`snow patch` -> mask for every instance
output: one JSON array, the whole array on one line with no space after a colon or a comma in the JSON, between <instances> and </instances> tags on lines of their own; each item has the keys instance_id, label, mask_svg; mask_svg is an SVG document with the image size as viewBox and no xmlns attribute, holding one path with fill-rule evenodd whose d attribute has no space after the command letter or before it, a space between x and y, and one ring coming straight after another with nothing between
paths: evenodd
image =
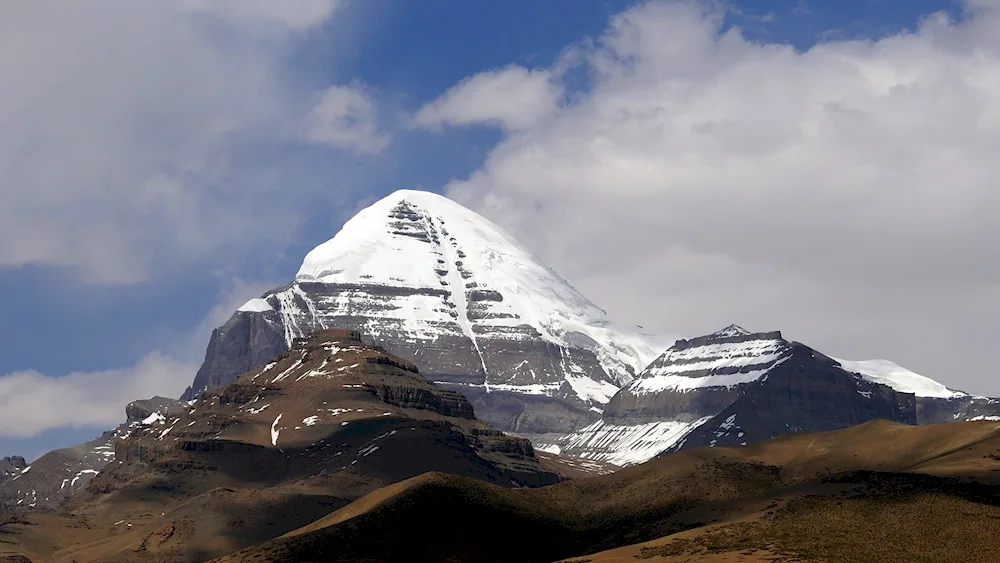
<instances>
[{"instance_id":1,"label":"snow patch","mask_svg":"<svg viewBox=\"0 0 1000 563\"><path fill-rule=\"evenodd\" d=\"M280 431L276 427L282 416L284 414L282 413L275 418L271 426L270 432L271 436L271 440L272 446L276 446Z\"/></svg>"},{"instance_id":2,"label":"snow patch","mask_svg":"<svg viewBox=\"0 0 1000 563\"><path fill-rule=\"evenodd\" d=\"M841 365L844 370L858 374L870 382L886 385L899 392L912 393L918 397L941 398L947 399L970 396L966 393L950 389L938 382L902 367L890 361L881 359L862 361L854 361L832 358Z\"/></svg>"},{"instance_id":3,"label":"snow patch","mask_svg":"<svg viewBox=\"0 0 1000 563\"><path fill-rule=\"evenodd\" d=\"M163 415L157 412L154 412L149 416L141 421L141 424L146 425L150 425L156 423L164 423L166 419Z\"/></svg>"},{"instance_id":4,"label":"snow patch","mask_svg":"<svg viewBox=\"0 0 1000 563\"><path fill-rule=\"evenodd\" d=\"M599 381L583 376L567 375L566 380L579 398L585 402L591 402L606 405L614 395L618 392L619 388L613 384L607 381Z\"/></svg>"},{"instance_id":5,"label":"snow patch","mask_svg":"<svg viewBox=\"0 0 1000 563\"><path fill-rule=\"evenodd\" d=\"M255 298L250 300L240 307L237 311L250 312L258 312L273 311L272 306L265 300L261 298Z\"/></svg>"},{"instance_id":6,"label":"snow patch","mask_svg":"<svg viewBox=\"0 0 1000 563\"><path fill-rule=\"evenodd\" d=\"M76 483L82 476L87 474L94 475L98 474L99 471L91 469L84 469L77 473L75 477L71 480L70 484L70 488L74 487Z\"/></svg>"}]
</instances>

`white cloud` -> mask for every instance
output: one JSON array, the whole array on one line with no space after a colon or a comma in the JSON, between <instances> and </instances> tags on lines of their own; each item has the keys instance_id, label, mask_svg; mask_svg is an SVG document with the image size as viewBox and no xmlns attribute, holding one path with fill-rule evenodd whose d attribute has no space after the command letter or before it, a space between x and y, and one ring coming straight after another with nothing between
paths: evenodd
<instances>
[{"instance_id":1,"label":"white cloud","mask_svg":"<svg viewBox=\"0 0 1000 563\"><path fill-rule=\"evenodd\" d=\"M46 430L69 426L74 427L99 426L111 428L125 420L124 409L126 404L138 398L146 398L156 395L175 397L180 395L193 378L197 365L178 362L154 350L133 367L97 372L73 373L58 378L33 371L14 372L0 378L0 436L19 438L33 437Z\"/></svg>"},{"instance_id":2,"label":"white cloud","mask_svg":"<svg viewBox=\"0 0 1000 563\"><path fill-rule=\"evenodd\" d=\"M504 68L480 73L466 79L451 88L439 97L420 108L414 116L414 123L420 127L437 128L444 124L455 126L478 124L498 125L509 130L518 130L530 127L555 111L562 96L562 87L552 81L552 72L545 70L529 70L516 65L511 65Z\"/></svg>"},{"instance_id":3,"label":"white cloud","mask_svg":"<svg viewBox=\"0 0 1000 563\"><path fill-rule=\"evenodd\" d=\"M297 30L307 29L319 25L328 20L341 3L337 0L303 0L285 1L263 0L172 0L173 4L182 10L210 15L238 25L261 25L276 24Z\"/></svg>"},{"instance_id":4,"label":"white cloud","mask_svg":"<svg viewBox=\"0 0 1000 563\"><path fill-rule=\"evenodd\" d=\"M295 141L289 130L309 108L302 105L314 88L288 73L284 60L306 31L334 15L338 2L307 0L293 2L172 0L168 2L96 0L87 3L42 0L7 4L0 22L0 239L0 266L46 265L72 268L90 283L133 283L183 263L216 258L235 248L283 244L299 219L304 187L290 190L274 177L293 174L268 159L268 148Z\"/></svg>"},{"instance_id":5,"label":"white cloud","mask_svg":"<svg viewBox=\"0 0 1000 563\"><path fill-rule=\"evenodd\" d=\"M390 136L379 129L377 109L369 90L360 84L332 86L317 97L312 110L306 119L304 135L310 141L338 148L347 149L366 154L375 154L380 152L389 144Z\"/></svg>"},{"instance_id":6,"label":"white cloud","mask_svg":"<svg viewBox=\"0 0 1000 563\"><path fill-rule=\"evenodd\" d=\"M993 258L1000 235L1000 159L1000 14L995 3L979 0L962 23L940 14L928 17L916 30L875 41L829 41L801 52L789 46L747 41L737 29L725 29L717 3L655 1L643 3L614 17L602 38L570 49L565 61L582 61L594 87L574 95L574 102L524 130L510 132L476 173L447 187L449 195L491 217L534 248L586 294L622 320L694 336L735 321L760 330L776 328L842 358L887 357L950 385L1000 394L993 372L992 339L1000 330L1000 261ZM469 95L461 106L476 107L477 98ZM481 100L487 108L496 98L485 94Z\"/></svg>"},{"instance_id":7,"label":"white cloud","mask_svg":"<svg viewBox=\"0 0 1000 563\"><path fill-rule=\"evenodd\" d=\"M171 342L166 351L153 350L132 367L90 372L78 372L60 376L46 375L33 370L15 372L0 377L0 437L26 438L36 436L43 431L57 428L98 426L110 428L124 421L124 408L129 402L154 396L179 397L191 382L202 360L212 330L222 325L247 301L280 284L273 281L251 281L232 279L223 285L218 294L216 304L206 312L201 322L177 342Z\"/></svg>"}]
</instances>

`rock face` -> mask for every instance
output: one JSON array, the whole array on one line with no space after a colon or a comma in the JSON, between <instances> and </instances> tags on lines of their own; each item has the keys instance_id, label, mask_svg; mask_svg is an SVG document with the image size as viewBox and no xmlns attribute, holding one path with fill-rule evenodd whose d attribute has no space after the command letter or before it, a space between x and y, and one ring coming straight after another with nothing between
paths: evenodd
<instances>
[{"instance_id":1,"label":"rock face","mask_svg":"<svg viewBox=\"0 0 1000 563\"><path fill-rule=\"evenodd\" d=\"M888 385L900 392L914 394L916 398L917 420L919 424L933 424L958 421L993 420L1000 420L1000 400L993 398L974 396L962 391L947 387L929 378L915 373L892 362L884 360L854 361L835 359L844 369L860 375L868 380Z\"/></svg>"},{"instance_id":2,"label":"rock face","mask_svg":"<svg viewBox=\"0 0 1000 563\"><path fill-rule=\"evenodd\" d=\"M740 445L761 441L788 432L838 429L877 419L917 424L917 403L914 394L898 392L889 386L844 369L836 361L804 345L783 339L780 332L752 333L734 325L710 335L677 342L611 399L600 422L539 447L549 450L622 464L639 463L665 450L703 446Z\"/></svg>"},{"instance_id":3,"label":"rock face","mask_svg":"<svg viewBox=\"0 0 1000 563\"><path fill-rule=\"evenodd\" d=\"M187 496L200 494L214 487L262 487L293 483L298 488L320 487L360 473L380 486L431 470L451 471L508 486L536 486L559 482L560 476L542 467L529 440L506 435L475 418L472 406L463 394L434 384L422 376L415 365L380 348L363 344L359 332L338 330L322 330L293 341L292 348L254 372L247 373L218 391L207 393L166 417L151 415L131 433L115 441L115 460L87 485L91 496L145 488L152 479L158 488ZM356 493L368 492L365 485Z\"/></svg>"},{"instance_id":4,"label":"rock face","mask_svg":"<svg viewBox=\"0 0 1000 563\"><path fill-rule=\"evenodd\" d=\"M2 487L2 483L10 479L19 477L24 472L28 469L28 465L22 456L9 456L0 458L0 515L7 513L10 506L18 499L13 499L9 497L9 491L5 491Z\"/></svg>"},{"instance_id":5,"label":"rock face","mask_svg":"<svg viewBox=\"0 0 1000 563\"><path fill-rule=\"evenodd\" d=\"M155 397L150 399L135 401L126 406L127 421L86 443L49 452L40 457L28 466L21 457L10 458L14 467L22 466L10 479L0 479L0 502L12 509L47 508L55 507L67 498L84 489L91 479L107 465L115 460L114 445L116 439L126 437L136 428L147 422L164 418L184 407L186 403L163 397ZM8 457L0 461L0 471L2 471Z\"/></svg>"},{"instance_id":6,"label":"rock face","mask_svg":"<svg viewBox=\"0 0 1000 563\"><path fill-rule=\"evenodd\" d=\"M55 506L74 492L80 490L105 465L113 459L113 442L116 431L109 431L87 443L46 453L12 477L0 482L0 499L9 509L23 509L49 507Z\"/></svg>"},{"instance_id":7,"label":"rock face","mask_svg":"<svg viewBox=\"0 0 1000 563\"><path fill-rule=\"evenodd\" d=\"M27 466L26 460L21 456L12 456L0 458L0 482L9 478L20 474Z\"/></svg>"},{"instance_id":8,"label":"rock face","mask_svg":"<svg viewBox=\"0 0 1000 563\"><path fill-rule=\"evenodd\" d=\"M498 428L527 435L572 431L598 420L606 402L674 338L652 336L614 324L600 310L497 226L442 196L426 192L400 191L372 205L347 222L337 236L308 253L293 283L246 303L224 326L213 332L204 363L183 399L191 399L204 389L212 390L234 381L239 375L262 366L291 345L293 340L320 328L358 329L373 343L414 361L429 379L452 386L469 397L477 415Z\"/></svg>"},{"instance_id":9,"label":"rock face","mask_svg":"<svg viewBox=\"0 0 1000 563\"><path fill-rule=\"evenodd\" d=\"M192 387L185 392L181 400L190 400L195 398L195 390L218 389L232 382L240 375L258 368L288 349L289 344L286 340L286 335L281 318L274 310L240 309L223 326L213 330L206 352L205 360L198 370Z\"/></svg>"},{"instance_id":10,"label":"rock face","mask_svg":"<svg viewBox=\"0 0 1000 563\"><path fill-rule=\"evenodd\" d=\"M879 419L915 425L917 421L915 396L911 394L897 392L887 385L872 382L842 369L837 362L799 343L791 343L784 361L770 370L766 379L743 385L737 398L717 415L697 427L666 450L668 451L705 446L730 446L761 442L791 432L836 430Z\"/></svg>"}]
</instances>

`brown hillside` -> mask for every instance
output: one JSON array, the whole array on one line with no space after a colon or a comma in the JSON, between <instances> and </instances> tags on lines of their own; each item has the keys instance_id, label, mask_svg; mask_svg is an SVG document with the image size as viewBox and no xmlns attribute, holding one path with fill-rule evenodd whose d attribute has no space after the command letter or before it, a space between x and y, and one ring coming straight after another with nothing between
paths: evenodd
<instances>
[{"instance_id":1,"label":"brown hillside","mask_svg":"<svg viewBox=\"0 0 1000 563\"><path fill-rule=\"evenodd\" d=\"M201 562L267 540L302 527L379 488L432 471L445 472L507 488L552 484L565 478L560 475L602 470L575 466L551 456L542 465L528 440L502 434L476 418L465 396L437 386L423 378L412 363L362 343L358 332L320 331L295 343L293 348L262 369L244 375L225 388L202 397L181 411L150 419L115 444L115 459L91 480L85 494L75 496L59 511L29 513L23 521L0 531L0 551L20 552L38 561L167 561Z\"/></svg>"},{"instance_id":2,"label":"brown hillside","mask_svg":"<svg viewBox=\"0 0 1000 563\"><path fill-rule=\"evenodd\" d=\"M505 489L455 476L424 475L375 492L307 526L218 561L549 561L666 538L655 544L634 546L626 559L614 558L613 552L583 557L578 561L637 561L636 554L661 561L798 559L816 561L986 561L1000 546L997 485L1000 473L1000 443L1000 425L994 422L966 423L916 427L877 421L842 431L791 435L750 447L701 449L682 452L611 474L566 482L539 489ZM949 540L930 545L935 526L948 534ZM895 554L912 554L915 558L891 559Z\"/></svg>"}]
</instances>

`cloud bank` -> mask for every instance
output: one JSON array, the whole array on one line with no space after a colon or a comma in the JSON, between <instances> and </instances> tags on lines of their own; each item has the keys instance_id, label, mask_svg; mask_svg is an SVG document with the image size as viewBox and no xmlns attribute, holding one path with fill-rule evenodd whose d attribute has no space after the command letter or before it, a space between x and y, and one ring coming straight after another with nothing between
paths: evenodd
<instances>
[{"instance_id":1,"label":"cloud bank","mask_svg":"<svg viewBox=\"0 0 1000 563\"><path fill-rule=\"evenodd\" d=\"M269 147L314 141L302 131L322 131L316 140L343 150L367 153L386 138L372 121L376 110L368 98L357 99L358 86L328 90L353 95L340 113L362 121L329 120L329 113L310 107L309 85L289 73L283 63L304 35L337 15L340 3L330 0L305 0L297 2L173 0L162 2L100 0L84 3L41 0L6 6L0 22L0 125L0 268L33 265L65 267L88 282L104 284L136 283L184 264L222 256L230 249L272 243L279 247L300 219L301 193L285 190L266 165Z\"/></svg>"},{"instance_id":2,"label":"cloud bank","mask_svg":"<svg viewBox=\"0 0 1000 563\"><path fill-rule=\"evenodd\" d=\"M516 99L546 70L506 69L507 82L495 81L495 71L468 78L416 113L430 123L515 122L478 172L448 185L447 194L505 226L616 318L695 336L735 322L760 330L774 329L843 358L889 358L954 387L998 394L991 344L1000 330L1000 264L994 247L1000 238L1000 159L1000 12L996 2L968 2L962 21L930 13L916 29L871 41L825 41L801 52L788 45L754 42L726 23L726 12L715 2L648 1L613 17L601 37L571 46L549 71L555 77L568 66L584 72L590 84L539 118L536 104L526 104L522 122L512 108L478 114L468 108L490 108L505 97L503 89L469 87L477 83L500 84Z\"/></svg>"},{"instance_id":3,"label":"cloud bank","mask_svg":"<svg viewBox=\"0 0 1000 563\"><path fill-rule=\"evenodd\" d=\"M0 436L18 438L33 437L46 430L64 427L102 426L110 429L125 420L124 407L131 401L156 395L176 397L183 392L197 368L196 364L179 362L155 350L131 368L72 374L55 377L32 371L15 372L0 378Z\"/></svg>"}]
</instances>

